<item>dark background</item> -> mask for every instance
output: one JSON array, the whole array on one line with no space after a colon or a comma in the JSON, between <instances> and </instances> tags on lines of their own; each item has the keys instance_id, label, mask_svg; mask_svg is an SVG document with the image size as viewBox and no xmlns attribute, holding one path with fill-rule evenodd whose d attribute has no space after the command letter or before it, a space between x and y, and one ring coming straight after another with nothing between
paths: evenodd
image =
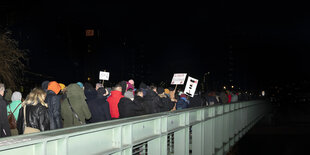
<instances>
[{"instance_id":1,"label":"dark background","mask_svg":"<svg viewBox=\"0 0 310 155\"><path fill-rule=\"evenodd\" d=\"M114 4L89 1L82 3L77 1L61 2L41 2L32 0L27 2L13 1L1 1L1 26L11 31L22 49L28 49L30 58L28 69L32 76L40 76L40 82L44 79L55 80L67 84L78 81L86 82L89 76L92 83L98 82L98 72L105 69L111 73L110 82L116 82L133 78L138 82L143 81L148 83L153 82L158 84L162 81L169 84L174 73L183 72L200 80L202 85L205 73L210 72L206 81L210 89L218 89L227 86L233 85L237 88L246 89L265 89L275 85L284 85L288 83L305 83L309 77L308 61L310 15L305 5L301 3L272 2L266 1L242 2L229 1L209 2L199 4L189 3L160 3L150 4L118 3ZM92 37L85 37L85 29L93 29L96 34Z\"/></svg>"}]
</instances>

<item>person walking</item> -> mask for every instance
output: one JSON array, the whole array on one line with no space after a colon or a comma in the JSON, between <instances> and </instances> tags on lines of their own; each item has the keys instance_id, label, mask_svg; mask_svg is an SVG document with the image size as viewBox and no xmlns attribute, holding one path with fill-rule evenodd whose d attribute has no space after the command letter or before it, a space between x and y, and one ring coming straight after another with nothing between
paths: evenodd
<instances>
[{"instance_id":1,"label":"person walking","mask_svg":"<svg viewBox=\"0 0 310 155\"><path fill-rule=\"evenodd\" d=\"M5 89L5 85L2 83L0 83L0 129L1 135L0 133L0 138L3 137L11 136L11 134L8 120L7 111L7 107L6 109L7 104L3 97L4 95Z\"/></svg>"},{"instance_id":2,"label":"person walking","mask_svg":"<svg viewBox=\"0 0 310 155\"><path fill-rule=\"evenodd\" d=\"M37 129L41 131L45 131L50 130L50 125L48 109L48 104L44 102L46 97L46 94L44 90L39 88L34 88L29 94L26 99L22 104L22 108L20 108L18 117L17 122L17 129L19 134L23 134L25 129L24 114L24 108L26 108L26 115L25 113L26 119L25 117L26 122L26 126L29 127Z\"/></svg>"},{"instance_id":3,"label":"person walking","mask_svg":"<svg viewBox=\"0 0 310 155\"><path fill-rule=\"evenodd\" d=\"M62 123L60 105L60 97L56 95L60 92L61 88L60 85L55 81L53 81L49 83L48 86L46 94L47 94L46 97L45 101L48 105L49 108L48 109L50 121L50 128L51 130L55 129L62 128Z\"/></svg>"},{"instance_id":4,"label":"person walking","mask_svg":"<svg viewBox=\"0 0 310 155\"><path fill-rule=\"evenodd\" d=\"M66 89L66 94L67 98L65 99L61 105L61 115L63 119L63 125L64 129L66 127L77 126L85 124L85 120L89 120L91 117L91 113L86 102L86 98L83 90L78 84L74 83L75 84L70 84Z\"/></svg>"},{"instance_id":5,"label":"person walking","mask_svg":"<svg viewBox=\"0 0 310 155\"><path fill-rule=\"evenodd\" d=\"M104 121L111 120L111 116L110 111L109 104L107 101L107 99L108 91L102 87L99 87L97 91L97 96L95 99L91 100L88 102L88 106L92 116L90 120L87 122L91 123L94 123Z\"/></svg>"},{"instance_id":6,"label":"person walking","mask_svg":"<svg viewBox=\"0 0 310 155\"><path fill-rule=\"evenodd\" d=\"M111 94L108 98L107 101L109 102L111 118L114 119L120 118L119 117L119 113L118 104L120 100L120 99L124 97L122 94L122 86L119 84L118 84L114 87L113 88L111 92Z\"/></svg>"}]
</instances>

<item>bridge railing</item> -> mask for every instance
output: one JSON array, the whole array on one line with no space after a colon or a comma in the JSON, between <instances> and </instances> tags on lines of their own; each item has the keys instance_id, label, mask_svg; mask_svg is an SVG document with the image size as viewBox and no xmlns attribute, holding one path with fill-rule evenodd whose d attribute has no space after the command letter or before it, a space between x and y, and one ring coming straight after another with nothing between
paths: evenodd
<instances>
[{"instance_id":1,"label":"bridge railing","mask_svg":"<svg viewBox=\"0 0 310 155\"><path fill-rule=\"evenodd\" d=\"M160 113L97 123L80 126L37 133L4 138L0 140L0 154L11 155L23 154L38 155L78 155L101 154L124 155L137 154L164 155L169 154L182 155L193 154L197 155L208 154L223 154L229 151L230 148L268 111L268 103L259 99L258 101L247 101L238 103L186 109L173 112Z\"/></svg>"}]
</instances>

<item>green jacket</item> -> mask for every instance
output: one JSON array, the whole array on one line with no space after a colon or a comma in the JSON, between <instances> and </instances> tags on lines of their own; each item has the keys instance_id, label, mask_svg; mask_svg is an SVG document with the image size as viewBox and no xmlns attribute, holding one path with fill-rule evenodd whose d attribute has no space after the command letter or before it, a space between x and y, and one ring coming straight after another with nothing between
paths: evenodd
<instances>
[{"instance_id":1,"label":"green jacket","mask_svg":"<svg viewBox=\"0 0 310 155\"><path fill-rule=\"evenodd\" d=\"M83 89L81 88L76 84L71 84L66 88L66 92L67 98L62 102L61 107L61 113L63 120L63 126L64 128L68 127L81 125L77 118L74 115L69 105L68 99L69 100L72 106L72 107L77 114L80 120L85 124L85 119L89 119L91 118L91 114L87 104L85 100L86 99Z\"/></svg>"},{"instance_id":2,"label":"green jacket","mask_svg":"<svg viewBox=\"0 0 310 155\"><path fill-rule=\"evenodd\" d=\"M17 100L12 102L8 105L7 106L7 115L9 115L9 112L13 111L11 112L13 112L15 108L16 108L15 112L13 114L16 120L17 120L19 112L19 110L22 106L20 103L22 102L19 100ZM18 108L15 107L19 106L18 107Z\"/></svg>"}]
</instances>

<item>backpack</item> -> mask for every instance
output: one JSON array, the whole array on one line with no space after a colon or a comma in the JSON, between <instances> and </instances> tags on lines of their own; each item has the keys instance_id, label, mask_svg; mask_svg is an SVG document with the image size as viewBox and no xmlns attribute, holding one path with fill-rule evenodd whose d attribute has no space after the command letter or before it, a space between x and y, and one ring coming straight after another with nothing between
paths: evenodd
<instances>
[{"instance_id":1,"label":"backpack","mask_svg":"<svg viewBox=\"0 0 310 155\"><path fill-rule=\"evenodd\" d=\"M16 118L14 116L14 114L13 114L19 106L21 103L14 109L14 110L12 113L11 108L9 104L10 110L8 113L9 113L8 118L9 125L10 129L16 129L17 127Z\"/></svg>"}]
</instances>

